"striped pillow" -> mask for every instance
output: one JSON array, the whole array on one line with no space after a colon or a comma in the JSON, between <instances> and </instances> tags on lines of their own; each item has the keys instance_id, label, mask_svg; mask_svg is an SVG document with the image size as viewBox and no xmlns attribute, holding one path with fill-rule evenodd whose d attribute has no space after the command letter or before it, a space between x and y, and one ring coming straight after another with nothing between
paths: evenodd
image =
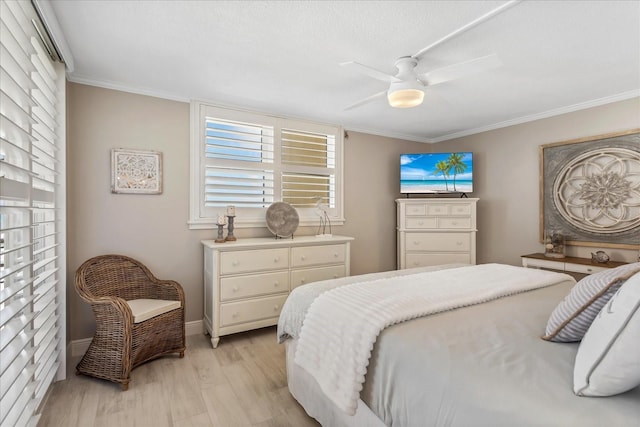
<instances>
[{"instance_id":1,"label":"striped pillow","mask_svg":"<svg viewBox=\"0 0 640 427\"><path fill-rule=\"evenodd\" d=\"M570 342L581 341L591 324L602 308L618 290L625 281L634 274L640 271L640 262L637 262L606 270L586 277L578 282L554 310L549 318L543 339L556 342Z\"/></svg>"}]
</instances>

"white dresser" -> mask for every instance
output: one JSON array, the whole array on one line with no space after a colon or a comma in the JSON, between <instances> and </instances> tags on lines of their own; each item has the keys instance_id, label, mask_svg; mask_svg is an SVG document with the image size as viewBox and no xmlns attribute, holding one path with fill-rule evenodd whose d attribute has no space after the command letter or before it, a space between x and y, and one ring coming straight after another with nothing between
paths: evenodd
<instances>
[{"instance_id":1,"label":"white dresser","mask_svg":"<svg viewBox=\"0 0 640 427\"><path fill-rule=\"evenodd\" d=\"M221 336L277 324L279 314L290 291L300 285L317 281L348 276L350 272L350 243L353 237L337 236L327 237L302 236L291 239L259 238L238 239L234 242L216 243L212 240L201 241L204 247L204 325L211 338L212 346L216 348Z\"/></svg>"},{"instance_id":2,"label":"white dresser","mask_svg":"<svg viewBox=\"0 0 640 427\"><path fill-rule=\"evenodd\" d=\"M451 263L476 263L476 206L478 199L472 198L408 198L396 200L397 206L397 269L402 269Z\"/></svg>"}]
</instances>

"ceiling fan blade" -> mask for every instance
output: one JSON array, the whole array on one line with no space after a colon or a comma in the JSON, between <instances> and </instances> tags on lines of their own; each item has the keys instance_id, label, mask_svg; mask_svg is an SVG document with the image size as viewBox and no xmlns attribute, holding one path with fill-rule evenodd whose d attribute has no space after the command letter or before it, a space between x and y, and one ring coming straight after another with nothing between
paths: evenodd
<instances>
[{"instance_id":1,"label":"ceiling fan blade","mask_svg":"<svg viewBox=\"0 0 640 427\"><path fill-rule=\"evenodd\" d=\"M375 100L380 97L385 96L387 93L386 89L385 91L380 92L363 99L359 101L344 108L345 111L353 109L367 103Z\"/></svg>"},{"instance_id":2,"label":"ceiling fan blade","mask_svg":"<svg viewBox=\"0 0 640 427\"><path fill-rule=\"evenodd\" d=\"M418 79L427 85L431 86L471 75L499 67L503 64L496 54L493 54L444 67L419 75Z\"/></svg>"},{"instance_id":3,"label":"ceiling fan blade","mask_svg":"<svg viewBox=\"0 0 640 427\"><path fill-rule=\"evenodd\" d=\"M382 81L389 83L398 81L400 80L395 77L378 70L364 65L353 61L346 62L340 63L341 66L346 67L350 67L355 69L361 73Z\"/></svg>"},{"instance_id":4,"label":"ceiling fan blade","mask_svg":"<svg viewBox=\"0 0 640 427\"><path fill-rule=\"evenodd\" d=\"M503 4L479 17L438 40L411 56L418 59L428 51L445 42L459 35L484 22L504 11L520 3L523 0L510 0Z\"/></svg>"}]
</instances>

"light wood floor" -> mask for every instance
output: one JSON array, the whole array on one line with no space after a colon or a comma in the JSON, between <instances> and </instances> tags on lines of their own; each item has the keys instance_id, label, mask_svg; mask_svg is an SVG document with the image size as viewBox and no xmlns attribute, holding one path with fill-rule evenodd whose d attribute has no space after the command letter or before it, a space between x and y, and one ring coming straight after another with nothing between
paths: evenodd
<instances>
[{"instance_id":1,"label":"light wood floor","mask_svg":"<svg viewBox=\"0 0 640 427\"><path fill-rule=\"evenodd\" d=\"M114 383L70 373L67 380L55 383L43 410L38 426L82 426L150 426L154 427L173 426L179 427L198 426L257 426L262 427L301 426L319 426L290 395L286 383L285 346L277 344L275 327L222 337L217 350L212 348L208 336L196 335L187 337L187 348L184 359L171 356L152 361L133 370L128 391L123 391Z\"/></svg>"}]
</instances>

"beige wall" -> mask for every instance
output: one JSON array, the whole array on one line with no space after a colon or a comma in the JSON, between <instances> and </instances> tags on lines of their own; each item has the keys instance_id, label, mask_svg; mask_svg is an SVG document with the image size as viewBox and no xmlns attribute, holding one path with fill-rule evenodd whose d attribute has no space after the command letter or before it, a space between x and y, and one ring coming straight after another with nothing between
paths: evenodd
<instances>
[{"instance_id":1,"label":"beige wall","mask_svg":"<svg viewBox=\"0 0 640 427\"><path fill-rule=\"evenodd\" d=\"M214 238L213 230L189 230L187 225L189 204L189 104L77 84L69 83L67 96L68 172L68 305L71 340L91 337L95 326L90 307L78 298L73 286L73 275L80 264L90 257L108 253L120 253L139 259L159 277L180 281L186 291L187 321L201 320L203 316L202 288L203 268L201 240ZM346 226L334 228L332 232L356 237L352 247L352 274L395 269L395 198L399 196L399 153L429 149L423 144L351 132L345 142L345 206ZM111 194L110 189L110 150L117 147L156 150L163 152L163 193L159 195ZM269 236L266 227L262 229L236 229L234 234L238 237ZM315 228L299 229L298 234L314 234Z\"/></svg>"},{"instance_id":2,"label":"beige wall","mask_svg":"<svg viewBox=\"0 0 640 427\"><path fill-rule=\"evenodd\" d=\"M632 129L640 127L640 98L624 101L470 136L432 145L434 152L451 150L474 151L474 197L480 198L478 209L477 259L479 263L498 262L516 265L520 263L520 255L544 250L538 241L539 231L539 146L544 144ZM631 262L637 259L638 251L605 249L612 259ZM569 255L590 257L590 252L600 248L585 248L569 247Z\"/></svg>"},{"instance_id":3,"label":"beige wall","mask_svg":"<svg viewBox=\"0 0 640 427\"><path fill-rule=\"evenodd\" d=\"M202 255L201 240L213 238L213 230L189 230L187 225L189 201L189 104L77 84L69 83L67 95L68 182L68 304L71 341L90 337L95 327L90 307L78 298L73 287L73 273L83 261L93 256L109 253L120 253L139 259L159 277L177 280L184 286L187 300L187 321L202 320ZM520 264L519 255L542 250L538 240L538 146L546 143L640 127L640 100L636 99L432 145L417 143L353 132L345 140L345 226L334 228L333 233L356 237L352 247L352 274L391 270L396 266L395 198L399 197L399 155L406 152L464 150L474 151L475 191L472 196L480 198L478 214L478 261ZM110 148L157 149L163 153L164 190L162 195L110 194ZM238 237L269 236L268 230L264 229L235 229ZM633 261L638 253L608 250L614 259ZM314 234L315 228L300 229L297 234Z\"/></svg>"}]
</instances>

